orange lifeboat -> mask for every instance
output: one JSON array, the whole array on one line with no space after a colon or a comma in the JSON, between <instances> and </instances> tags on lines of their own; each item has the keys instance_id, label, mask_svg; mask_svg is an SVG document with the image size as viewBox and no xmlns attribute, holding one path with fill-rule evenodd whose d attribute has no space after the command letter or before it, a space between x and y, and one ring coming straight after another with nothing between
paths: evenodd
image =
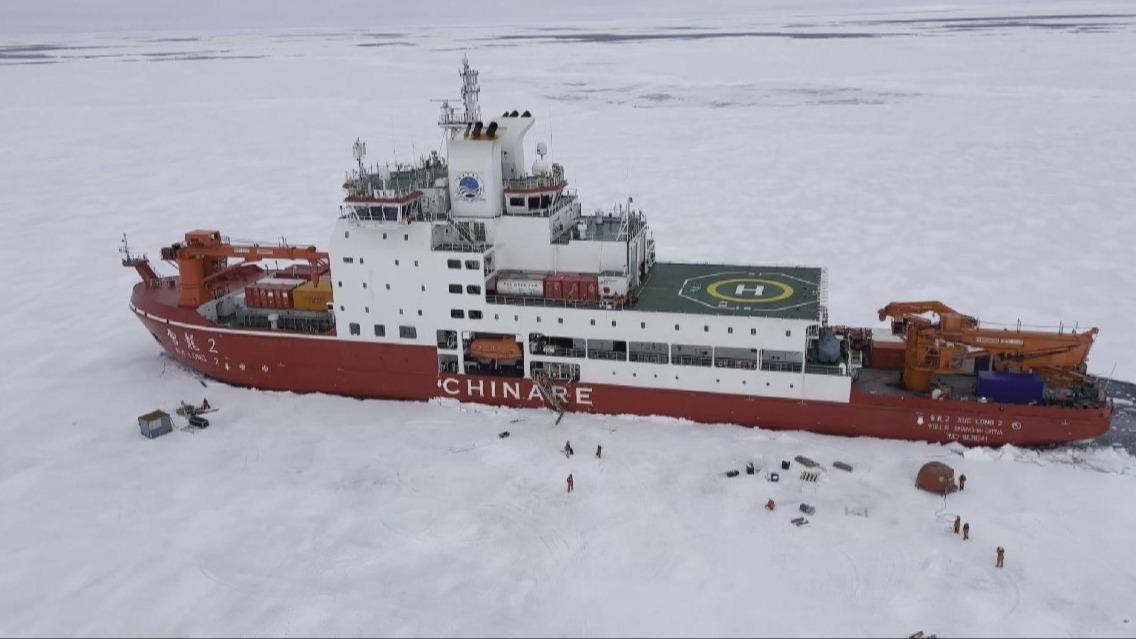
<instances>
[{"instance_id":1,"label":"orange lifeboat","mask_svg":"<svg viewBox=\"0 0 1136 639\"><path fill-rule=\"evenodd\" d=\"M520 344L512 337L505 337L480 337L473 340L470 346L470 354L474 357L481 360L506 361L522 359L522 350Z\"/></svg>"}]
</instances>

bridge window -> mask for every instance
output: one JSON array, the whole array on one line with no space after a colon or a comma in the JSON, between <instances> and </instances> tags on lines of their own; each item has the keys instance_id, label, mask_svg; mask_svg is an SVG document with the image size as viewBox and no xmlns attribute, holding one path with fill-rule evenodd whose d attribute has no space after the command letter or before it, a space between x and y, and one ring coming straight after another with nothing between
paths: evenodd
<instances>
[{"instance_id":1,"label":"bridge window","mask_svg":"<svg viewBox=\"0 0 1136 639\"><path fill-rule=\"evenodd\" d=\"M713 348L710 346L674 344L671 348L671 360L673 364L691 366L701 366L710 367L712 362Z\"/></svg>"},{"instance_id":2,"label":"bridge window","mask_svg":"<svg viewBox=\"0 0 1136 639\"><path fill-rule=\"evenodd\" d=\"M461 269L461 260L455 259L447 259L447 267L451 269Z\"/></svg>"},{"instance_id":3,"label":"bridge window","mask_svg":"<svg viewBox=\"0 0 1136 639\"><path fill-rule=\"evenodd\" d=\"M480 265L479 261L475 260L465 260L465 268L469 270L476 270L480 269Z\"/></svg>"},{"instance_id":4,"label":"bridge window","mask_svg":"<svg viewBox=\"0 0 1136 639\"><path fill-rule=\"evenodd\" d=\"M464 319L465 315L464 310L460 309L451 309L450 314L451 312L451 318L458 319Z\"/></svg>"},{"instance_id":5,"label":"bridge window","mask_svg":"<svg viewBox=\"0 0 1136 639\"><path fill-rule=\"evenodd\" d=\"M416 339L416 328L412 326L401 325L399 330L400 332L400 338L407 339Z\"/></svg>"},{"instance_id":6,"label":"bridge window","mask_svg":"<svg viewBox=\"0 0 1136 639\"><path fill-rule=\"evenodd\" d=\"M462 294L462 286L459 284L449 284L448 289L450 294Z\"/></svg>"},{"instance_id":7,"label":"bridge window","mask_svg":"<svg viewBox=\"0 0 1136 639\"><path fill-rule=\"evenodd\" d=\"M360 325L353 322L349 324L349 330L351 335L360 335Z\"/></svg>"},{"instance_id":8,"label":"bridge window","mask_svg":"<svg viewBox=\"0 0 1136 639\"><path fill-rule=\"evenodd\" d=\"M377 337L385 337L385 326L382 324L376 324L372 327L374 328L374 335Z\"/></svg>"},{"instance_id":9,"label":"bridge window","mask_svg":"<svg viewBox=\"0 0 1136 639\"><path fill-rule=\"evenodd\" d=\"M481 286L477 285L466 285L466 293L474 295L480 295L482 291Z\"/></svg>"},{"instance_id":10,"label":"bridge window","mask_svg":"<svg viewBox=\"0 0 1136 639\"><path fill-rule=\"evenodd\" d=\"M470 319L478 320L482 319L483 315L482 311L470 309L468 313Z\"/></svg>"},{"instance_id":11,"label":"bridge window","mask_svg":"<svg viewBox=\"0 0 1136 639\"><path fill-rule=\"evenodd\" d=\"M510 207L522 207L525 205L525 201L524 197L510 197L509 201Z\"/></svg>"}]
</instances>

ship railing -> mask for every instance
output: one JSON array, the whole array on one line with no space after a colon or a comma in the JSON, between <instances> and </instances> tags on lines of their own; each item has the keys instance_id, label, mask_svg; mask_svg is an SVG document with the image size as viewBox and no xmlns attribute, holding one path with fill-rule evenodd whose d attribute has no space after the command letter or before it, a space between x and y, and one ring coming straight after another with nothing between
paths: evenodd
<instances>
[{"instance_id":1,"label":"ship railing","mask_svg":"<svg viewBox=\"0 0 1136 639\"><path fill-rule=\"evenodd\" d=\"M762 361L760 367L761 371L780 372L793 372L800 373L802 370L802 364L798 362L766 361Z\"/></svg>"},{"instance_id":2,"label":"ship railing","mask_svg":"<svg viewBox=\"0 0 1136 639\"><path fill-rule=\"evenodd\" d=\"M622 351L603 351L589 350L587 354L587 359L595 359L619 361L626 361L626 353Z\"/></svg>"},{"instance_id":3,"label":"ship railing","mask_svg":"<svg viewBox=\"0 0 1136 639\"><path fill-rule=\"evenodd\" d=\"M809 363L805 365L804 373L809 374L829 375L838 376L847 376L849 368L845 367L843 371L839 365L828 365L816 363Z\"/></svg>"},{"instance_id":4,"label":"ship railing","mask_svg":"<svg viewBox=\"0 0 1136 639\"><path fill-rule=\"evenodd\" d=\"M551 356L568 357L583 358L587 355L585 349L578 349L550 346L547 345L540 349L532 350L532 354L537 355Z\"/></svg>"},{"instance_id":5,"label":"ship railing","mask_svg":"<svg viewBox=\"0 0 1136 639\"><path fill-rule=\"evenodd\" d=\"M554 200L548 208L530 209L525 209L517 211L511 211L506 209L503 214L508 216L523 217L549 217L553 214L569 206L576 199L571 195L562 195Z\"/></svg>"},{"instance_id":6,"label":"ship railing","mask_svg":"<svg viewBox=\"0 0 1136 639\"><path fill-rule=\"evenodd\" d=\"M712 365L712 357L708 356L676 355L672 359L672 363L676 365L696 366L709 367Z\"/></svg>"},{"instance_id":7,"label":"ship railing","mask_svg":"<svg viewBox=\"0 0 1136 639\"><path fill-rule=\"evenodd\" d=\"M624 310L624 303L601 301L563 300L534 297L495 295L486 295L486 302L493 304L563 308L595 309L610 310Z\"/></svg>"},{"instance_id":8,"label":"ship railing","mask_svg":"<svg viewBox=\"0 0 1136 639\"><path fill-rule=\"evenodd\" d=\"M433 245L433 250L438 251L464 252L477 253L483 253L492 247L492 243L488 242L467 243L465 242L438 242Z\"/></svg>"},{"instance_id":9,"label":"ship railing","mask_svg":"<svg viewBox=\"0 0 1136 639\"><path fill-rule=\"evenodd\" d=\"M720 368L725 368L749 370L756 370L758 362L754 359L749 359L722 357L717 357L714 361L714 366Z\"/></svg>"},{"instance_id":10,"label":"ship railing","mask_svg":"<svg viewBox=\"0 0 1136 639\"><path fill-rule=\"evenodd\" d=\"M642 352L630 351L628 354L629 361L634 362L639 362L661 364L668 364L668 355L665 353L660 353Z\"/></svg>"}]
</instances>

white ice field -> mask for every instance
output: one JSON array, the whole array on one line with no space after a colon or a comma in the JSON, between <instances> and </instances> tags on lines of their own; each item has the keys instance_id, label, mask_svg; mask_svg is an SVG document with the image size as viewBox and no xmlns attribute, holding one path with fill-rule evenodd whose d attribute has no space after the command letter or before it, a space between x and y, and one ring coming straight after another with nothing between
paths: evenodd
<instances>
[{"instance_id":1,"label":"white ice field","mask_svg":"<svg viewBox=\"0 0 1136 639\"><path fill-rule=\"evenodd\" d=\"M1131 636L1136 633L1136 459L1116 449L990 450L699 425L673 420L568 415L558 427L548 413L265 393L200 380L168 359L126 308L135 274L118 265L118 236L151 254L192 228L216 228L233 237L327 243L354 137L367 139L371 159L409 159L438 146L435 98L454 97L462 52L481 70L483 110L530 109L539 119L529 142L547 141L589 209L633 197L654 226L660 260L749 261L827 266L833 322L874 326L876 309L892 300L938 299L992 322L1101 327L1090 370L1136 379L1136 259L1136 5L1124 2L889 4L877 1L721 11L629 9L604 19L486 21L441 27L383 22L305 30L6 33L0 20L0 246L7 271L0 379L0 635L748 635ZM220 409L208 430L145 440L137 433L136 415L204 397ZM796 463L779 483L722 474L752 461L767 470L797 454L854 465L852 474L829 468L816 484L801 482ZM936 458L969 475L967 490L943 501L911 487L918 465ZM966 543L948 531L955 512L973 525ZM801 502L817 507L804 529L789 524ZM997 545L1007 548L1005 569L993 567ZM568 438L579 454L570 460L557 452Z\"/></svg>"}]
</instances>

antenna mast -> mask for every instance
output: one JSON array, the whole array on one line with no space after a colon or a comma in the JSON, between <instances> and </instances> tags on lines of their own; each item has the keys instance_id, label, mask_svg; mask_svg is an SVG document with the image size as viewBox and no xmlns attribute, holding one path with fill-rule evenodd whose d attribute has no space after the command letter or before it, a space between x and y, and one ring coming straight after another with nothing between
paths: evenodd
<instances>
[{"instance_id":1,"label":"antenna mast","mask_svg":"<svg viewBox=\"0 0 1136 639\"><path fill-rule=\"evenodd\" d=\"M478 101L479 96L478 75L478 71L472 69L469 65L467 56L463 55L461 76L462 80L462 88L461 93L465 112L464 115L466 122L475 122L480 120L480 113Z\"/></svg>"}]
</instances>

